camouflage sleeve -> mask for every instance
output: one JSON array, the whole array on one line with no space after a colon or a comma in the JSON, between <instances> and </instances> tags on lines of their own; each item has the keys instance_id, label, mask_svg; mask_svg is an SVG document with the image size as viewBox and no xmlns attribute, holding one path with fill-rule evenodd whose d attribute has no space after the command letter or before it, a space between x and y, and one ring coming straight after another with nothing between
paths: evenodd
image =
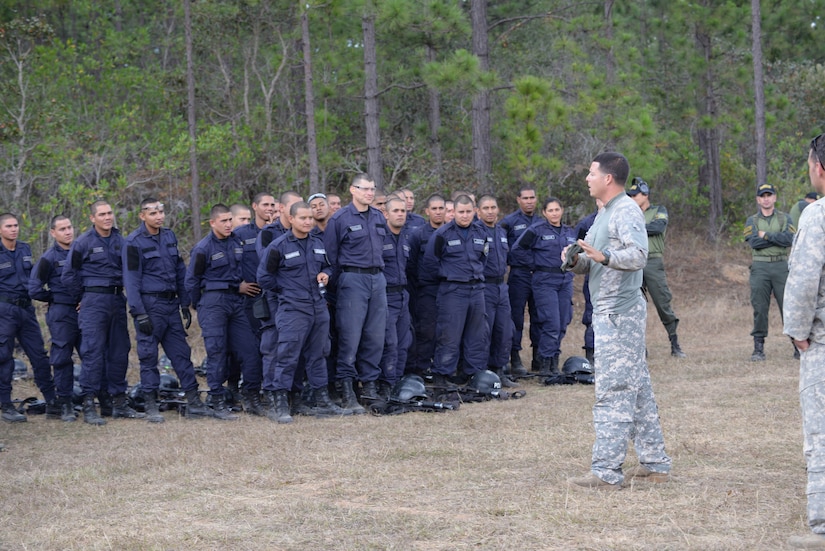
<instances>
[{"instance_id":1,"label":"camouflage sleeve","mask_svg":"<svg viewBox=\"0 0 825 551\"><path fill-rule=\"evenodd\" d=\"M611 222L614 226L611 236L611 242L609 248L611 255L610 268L622 271L633 271L643 269L647 262L648 246L648 241L644 218L640 209L636 208L635 202L617 205L617 209L611 218Z\"/></svg>"},{"instance_id":2,"label":"camouflage sleeve","mask_svg":"<svg viewBox=\"0 0 825 551\"><path fill-rule=\"evenodd\" d=\"M825 332L823 328L823 317L825 310L825 279L823 272L825 268L825 210L820 204L813 204L804 211L799 230L796 234L789 260L789 274L786 282L783 307L784 334L798 340L813 338L819 342L825 341Z\"/></svg>"}]
</instances>

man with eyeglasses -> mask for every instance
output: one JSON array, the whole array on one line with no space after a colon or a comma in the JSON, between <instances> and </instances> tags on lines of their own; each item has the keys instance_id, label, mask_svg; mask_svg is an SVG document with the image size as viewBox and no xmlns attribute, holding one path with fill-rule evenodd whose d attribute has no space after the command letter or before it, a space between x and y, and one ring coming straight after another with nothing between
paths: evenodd
<instances>
[{"instance_id":1,"label":"man with eyeglasses","mask_svg":"<svg viewBox=\"0 0 825 551\"><path fill-rule=\"evenodd\" d=\"M671 356L679 358L686 357L679 344L677 332L679 321L671 307L672 295L668 285L663 260L666 233L668 221L668 214L666 208L660 205L651 205L649 198L650 192L649 186L643 179L636 177L626 193L638 204L644 214L649 245L648 260L643 272L643 287L656 307L658 315L666 330L671 344Z\"/></svg>"},{"instance_id":2,"label":"man with eyeglasses","mask_svg":"<svg viewBox=\"0 0 825 551\"><path fill-rule=\"evenodd\" d=\"M134 319L137 349L140 366L140 386L144 399L147 422L160 424L166 420L159 410L158 393L160 378L158 367L158 344L162 346L174 369L187 401L186 416L191 418L210 416L212 411L201 401L185 330L191 325L190 298L184 286L186 267L179 250L177 238L172 230L163 227L165 219L164 205L150 196L141 202L139 216L142 224L126 238L123 251L124 281L130 312Z\"/></svg>"},{"instance_id":3,"label":"man with eyeglasses","mask_svg":"<svg viewBox=\"0 0 825 551\"><path fill-rule=\"evenodd\" d=\"M790 337L801 353L799 390L803 427L803 450L807 465L807 518L811 533L801 536L792 536L788 542L793 548L825 549L825 443L821 436L825 431L825 377L822 372L825 361L825 320L822 313L825 309L825 301L822 290L825 284L825 200L820 199L808 206L802 213L788 263L789 271L785 288L784 333ZM821 134L811 142L807 160L809 177L814 190L821 195L825 193L825 137Z\"/></svg>"},{"instance_id":4,"label":"man with eyeglasses","mask_svg":"<svg viewBox=\"0 0 825 551\"><path fill-rule=\"evenodd\" d=\"M387 232L386 220L381 211L371 206L376 192L375 182L367 174L358 174L350 186L352 202L335 213L330 220L324 235L325 248L331 264L337 273L336 306L336 325L338 333L338 358L335 377L341 382L342 407L361 414L365 411L358 403L354 393L354 382L357 378L361 383L361 398L366 401L378 399L377 381L381 373L380 363L383 350L387 316L386 280L383 274L384 261L382 257L384 240Z\"/></svg>"},{"instance_id":5,"label":"man with eyeglasses","mask_svg":"<svg viewBox=\"0 0 825 551\"><path fill-rule=\"evenodd\" d=\"M759 211L747 219L744 229L744 238L752 250L752 263L749 279L754 322L751 334L754 341L754 347L750 361L765 361L764 342L768 333L770 298L773 293L781 315L783 314L783 298L786 280L788 275L788 255L796 230L788 215L775 209L777 198L776 188L771 184L765 183L757 188L757 201ZM794 346L794 358L799 359L799 351Z\"/></svg>"}]
</instances>

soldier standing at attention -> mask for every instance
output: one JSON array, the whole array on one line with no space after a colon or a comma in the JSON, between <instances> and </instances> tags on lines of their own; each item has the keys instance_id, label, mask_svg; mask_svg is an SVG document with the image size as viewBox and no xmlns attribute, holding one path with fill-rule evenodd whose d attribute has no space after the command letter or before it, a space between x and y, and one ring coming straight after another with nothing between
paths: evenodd
<instances>
[{"instance_id":1,"label":"soldier standing at attention","mask_svg":"<svg viewBox=\"0 0 825 551\"><path fill-rule=\"evenodd\" d=\"M593 324L595 339L595 387L596 399L593 409L593 420L596 437L592 452L591 472L584 476L570 479L570 484L591 489L618 490L626 477L653 482L666 482L669 476L672 461L666 453L656 402L645 357L646 303L641 292L642 272L647 258L648 242L642 211L626 194L624 188L629 172L628 160L620 153L607 152L597 155L591 164L587 180L590 195L604 203L585 239L577 241L584 251L573 260L573 272L591 274L590 287L593 304ZM640 465L622 473L629 439L633 439Z\"/></svg>"},{"instance_id":2,"label":"soldier standing at attention","mask_svg":"<svg viewBox=\"0 0 825 551\"><path fill-rule=\"evenodd\" d=\"M825 431L825 342L825 276L825 200L821 199L807 206L800 217L799 229L795 237L789 261L789 272L785 288L784 333L790 337L801 352L799 389L804 441L803 450L807 465L807 521L812 533L801 536L793 536L788 540L791 547L809 549L825 549L825 442L821 436ZM820 135L812 140L807 160L810 180L815 190L821 194L825 193L825 136Z\"/></svg>"},{"instance_id":3,"label":"soldier standing at attention","mask_svg":"<svg viewBox=\"0 0 825 551\"><path fill-rule=\"evenodd\" d=\"M57 397L61 412L60 418L67 423L76 421L73 400L73 351L80 351L80 331L78 325L77 303L60 280L62 272L67 261L69 249L74 238L74 229L70 219L62 214L52 218L50 226L50 234L55 244L43 254L32 271L28 285L29 297L49 304L46 319L51 339L51 344L49 361L52 366Z\"/></svg>"},{"instance_id":4,"label":"soldier standing at attention","mask_svg":"<svg viewBox=\"0 0 825 551\"><path fill-rule=\"evenodd\" d=\"M257 342L246 315L243 297L258 294L243 278L242 264L243 251L242 244L232 232L232 216L229 208L222 204L215 204L210 211L210 233L193 248L184 283L192 304L196 307L208 358L207 377L210 402L215 417L222 420L234 420L238 417L231 413L226 405L224 384L227 379L227 356L230 351L241 360L244 396L246 401L253 405L252 413L264 413L260 398L262 375L261 357L257 348Z\"/></svg>"},{"instance_id":5,"label":"soldier standing at attention","mask_svg":"<svg viewBox=\"0 0 825 551\"><path fill-rule=\"evenodd\" d=\"M154 198L145 198L140 205L140 226L126 238L123 254L124 280L130 312L135 320L137 350L140 364L141 391L144 397L147 421L160 424L166 420L159 412L158 397L160 378L158 367L158 344L162 345L176 373L187 400L186 417L210 416L211 412L200 399L197 382L191 360L191 351L181 319L185 320L186 328L191 325L190 298L184 287L186 267L179 251L177 239L173 231L163 227L165 218L164 205Z\"/></svg>"},{"instance_id":6,"label":"soldier standing at attention","mask_svg":"<svg viewBox=\"0 0 825 551\"><path fill-rule=\"evenodd\" d=\"M752 264L749 278L754 321L752 333L754 343L754 349L751 356L751 361L764 361L766 357L764 351L764 342L768 333L770 298L773 292L781 316L783 312L783 300L785 285L788 274L788 254L796 230L787 214L777 211L775 207L777 196L775 187L771 184L763 184L757 188L757 201L760 211L746 219L744 231L745 240L752 249ZM799 351L794 346L794 359L799 357Z\"/></svg>"},{"instance_id":7,"label":"soldier standing at attention","mask_svg":"<svg viewBox=\"0 0 825 551\"><path fill-rule=\"evenodd\" d=\"M647 291L657 310L658 315L666 330L671 344L671 356L681 358L687 357L678 343L677 329L679 322L671 306L672 295L667 283L663 259L668 218L668 214L665 206L651 205L649 198L650 188L645 181L638 177L633 179L632 185L628 188L627 195L631 197L643 211L644 215L649 244L648 261L643 272L643 286Z\"/></svg>"},{"instance_id":8,"label":"soldier standing at attention","mask_svg":"<svg viewBox=\"0 0 825 551\"><path fill-rule=\"evenodd\" d=\"M26 422L26 416L16 410L11 398L14 365L13 356L14 344L17 339L31 361L36 383L48 404L47 412L50 418L61 418L61 409L55 402L56 396L55 387L48 359L46 355L41 330L33 307L27 289L33 265L31 247L26 243L18 241L19 225L17 215L3 212L0 216L0 405L2 409L2 419L7 422Z\"/></svg>"},{"instance_id":9,"label":"soldier standing at attention","mask_svg":"<svg viewBox=\"0 0 825 551\"><path fill-rule=\"evenodd\" d=\"M104 377L108 380L108 391L112 398L112 418L144 418L143 414L137 412L128 405L126 391L128 387L126 379L129 353L131 346L127 325L126 302L123 292L123 280L122 257L123 239L118 229L114 227L114 214L111 206L106 201L96 201L91 207L92 228L73 241L69 253L69 263L64 269L60 279L74 298L80 301L78 321L81 332L81 349L82 367L80 377L80 385L84 396L83 401L84 422L101 426L107 422L97 414L94 400L95 393L101 391L101 384Z\"/></svg>"}]
</instances>

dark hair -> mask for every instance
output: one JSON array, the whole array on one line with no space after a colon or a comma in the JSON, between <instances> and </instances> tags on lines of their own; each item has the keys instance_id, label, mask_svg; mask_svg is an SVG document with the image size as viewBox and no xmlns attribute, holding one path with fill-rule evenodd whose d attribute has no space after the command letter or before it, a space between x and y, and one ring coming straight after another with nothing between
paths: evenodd
<instances>
[{"instance_id":1,"label":"dark hair","mask_svg":"<svg viewBox=\"0 0 825 551\"><path fill-rule=\"evenodd\" d=\"M159 200L153 197L147 197L142 200L140 204L140 209L142 210L148 205L155 203L159 203Z\"/></svg>"},{"instance_id":2,"label":"dark hair","mask_svg":"<svg viewBox=\"0 0 825 551\"><path fill-rule=\"evenodd\" d=\"M262 201L264 197L273 197L274 200L274 196L272 193L268 192L258 192L253 198L252 203L254 204L258 204Z\"/></svg>"},{"instance_id":3,"label":"dark hair","mask_svg":"<svg viewBox=\"0 0 825 551\"><path fill-rule=\"evenodd\" d=\"M11 218L15 220L16 221L18 221L18 217L14 214L10 212L5 212L1 214L0 215L0 225L1 225L7 220Z\"/></svg>"},{"instance_id":4,"label":"dark hair","mask_svg":"<svg viewBox=\"0 0 825 551\"><path fill-rule=\"evenodd\" d=\"M426 204L426 208L430 208L432 202L436 201L440 201L445 202L445 199L441 194L437 193L433 193L427 197L425 204Z\"/></svg>"},{"instance_id":5,"label":"dark hair","mask_svg":"<svg viewBox=\"0 0 825 551\"><path fill-rule=\"evenodd\" d=\"M521 186L520 185L518 192L518 197L521 197L523 191L531 191L536 192L536 189L534 185L530 184L525 184Z\"/></svg>"},{"instance_id":6,"label":"dark hair","mask_svg":"<svg viewBox=\"0 0 825 551\"><path fill-rule=\"evenodd\" d=\"M458 196L454 199L455 204L469 204L475 207L475 203L470 195L466 194L462 194Z\"/></svg>"},{"instance_id":7,"label":"dark hair","mask_svg":"<svg viewBox=\"0 0 825 551\"><path fill-rule=\"evenodd\" d=\"M628 160L622 154L615 152L605 152L596 156L592 161L599 163L601 172L611 175L618 185L624 186L627 180L630 170Z\"/></svg>"},{"instance_id":8,"label":"dark hair","mask_svg":"<svg viewBox=\"0 0 825 551\"><path fill-rule=\"evenodd\" d=\"M355 185L360 181L366 181L371 182L372 180L368 174L364 173L360 173L356 175L355 175L352 180L351 185Z\"/></svg>"},{"instance_id":9,"label":"dark hair","mask_svg":"<svg viewBox=\"0 0 825 551\"><path fill-rule=\"evenodd\" d=\"M490 194L483 194L478 200L478 205L481 205L482 202L489 200L495 201L497 206L497 198L494 196Z\"/></svg>"},{"instance_id":10,"label":"dark hair","mask_svg":"<svg viewBox=\"0 0 825 551\"><path fill-rule=\"evenodd\" d=\"M295 191L291 190L282 193L279 198L279 202L283 205L287 203L291 199L296 198L302 200L301 195Z\"/></svg>"},{"instance_id":11,"label":"dark hair","mask_svg":"<svg viewBox=\"0 0 825 551\"><path fill-rule=\"evenodd\" d=\"M301 200L292 204L289 211L289 216L296 216L298 210L302 208L311 210L309 204L302 200Z\"/></svg>"},{"instance_id":12,"label":"dark hair","mask_svg":"<svg viewBox=\"0 0 825 551\"><path fill-rule=\"evenodd\" d=\"M400 198L399 196L394 195L389 197L388 198L386 202L385 208L386 208L388 212L390 208L390 204L394 202L398 202L401 203L404 207L406 210L406 200Z\"/></svg>"},{"instance_id":13,"label":"dark hair","mask_svg":"<svg viewBox=\"0 0 825 551\"><path fill-rule=\"evenodd\" d=\"M65 219L65 220L69 220L69 219L66 215L62 214L58 214L58 215L53 216L50 222L50 229L54 230L56 226L57 222L58 222Z\"/></svg>"},{"instance_id":14,"label":"dark hair","mask_svg":"<svg viewBox=\"0 0 825 551\"><path fill-rule=\"evenodd\" d=\"M219 216L223 214L231 213L230 209L226 205L222 203L218 203L213 206L210 211L210 220L215 220Z\"/></svg>"},{"instance_id":15,"label":"dark hair","mask_svg":"<svg viewBox=\"0 0 825 551\"><path fill-rule=\"evenodd\" d=\"M90 214L94 217L97 213L97 208L100 206L104 205L108 205L110 206L109 202L105 200L97 200L91 204L90 207Z\"/></svg>"},{"instance_id":16,"label":"dark hair","mask_svg":"<svg viewBox=\"0 0 825 551\"><path fill-rule=\"evenodd\" d=\"M558 203L560 207L564 208L563 207L561 200L556 197L550 196L543 201L542 207L542 211L546 210L547 206L552 203Z\"/></svg>"}]
</instances>

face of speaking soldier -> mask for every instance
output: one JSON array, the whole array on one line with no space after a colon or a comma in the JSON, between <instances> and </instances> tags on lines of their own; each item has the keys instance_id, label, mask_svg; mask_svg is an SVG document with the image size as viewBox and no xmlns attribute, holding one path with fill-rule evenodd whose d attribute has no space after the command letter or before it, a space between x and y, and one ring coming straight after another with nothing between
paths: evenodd
<instances>
[{"instance_id":1,"label":"face of speaking soldier","mask_svg":"<svg viewBox=\"0 0 825 551\"><path fill-rule=\"evenodd\" d=\"M105 237L110 235L114 224L114 217L112 208L108 203L103 203L96 206L94 214L90 215L90 220L98 234Z\"/></svg>"},{"instance_id":2,"label":"face of speaking soldier","mask_svg":"<svg viewBox=\"0 0 825 551\"><path fill-rule=\"evenodd\" d=\"M602 172L600 167L600 163L596 162L592 162L586 180L591 197L604 201L604 199L609 193L609 186L612 179L612 175Z\"/></svg>"},{"instance_id":3,"label":"face of speaking soldier","mask_svg":"<svg viewBox=\"0 0 825 551\"><path fill-rule=\"evenodd\" d=\"M217 214L215 217L210 219L209 223L214 235L219 239L224 239L230 236L232 231L232 215L230 211L225 213Z\"/></svg>"},{"instance_id":4,"label":"face of speaking soldier","mask_svg":"<svg viewBox=\"0 0 825 551\"><path fill-rule=\"evenodd\" d=\"M533 190L522 190L517 198L517 203L520 209L528 216L532 216L535 211L537 202L536 192Z\"/></svg>"},{"instance_id":5,"label":"face of speaking soldier","mask_svg":"<svg viewBox=\"0 0 825 551\"><path fill-rule=\"evenodd\" d=\"M763 215L768 216L772 214L774 209L775 204L777 200L777 196L772 193L763 193L757 197L757 202Z\"/></svg>"},{"instance_id":6,"label":"face of speaking soldier","mask_svg":"<svg viewBox=\"0 0 825 551\"><path fill-rule=\"evenodd\" d=\"M68 250L73 242L74 230L71 220L67 219L60 219L54 223L54 228L50 229L50 235L61 248Z\"/></svg>"},{"instance_id":7,"label":"face of speaking soldier","mask_svg":"<svg viewBox=\"0 0 825 551\"><path fill-rule=\"evenodd\" d=\"M407 211L406 208L406 202L398 197L387 202L385 212L384 212L388 227L393 234L399 234L406 222Z\"/></svg>"},{"instance_id":8,"label":"face of speaking soldier","mask_svg":"<svg viewBox=\"0 0 825 551\"><path fill-rule=\"evenodd\" d=\"M315 224L311 209L306 207L300 207L295 210L295 215L289 215L289 220L291 225L291 229L294 236L299 239L306 238L310 231L311 231Z\"/></svg>"},{"instance_id":9,"label":"face of speaking soldier","mask_svg":"<svg viewBox=\"0 0 825 551\"><path fill-rule=\"evenodd\" d=\"M475 212L475 209L472 203L463 203L455 202L455 222L459 227L466 228L472 223Z\"/></svg>"},{"instance_id":10,"label":"face of speaking soldier","mask_svg":"<svg viewBox=\"0 0 825 551\"><path fill-rule=\"evenodd\" d=\"M553 201L546 204L542 213L545 218L552 226L560 227L563 214L563 209L559 203L555 201Z\"/></svg>"},{"instance_id":11,"label":"face of speaking soldier","mask_svg":"<svg viewBox=\"0 0 825 551\"><path fill-rule=\"evenodd\" d=\"M156 202L144 205L139 213L139 217L146 227L148 232L152 235L157 235L164 224L165 216L163 203Z\"/></svg>"},{"instance_id":12,"label":"face of speaking soldier","mask_svg":"<svg viewBox=\"0 0 825 551\"><path fill-rule=\"evenodd\" d=\"M821 195L825 194L825 168L817 158L812 147L809 153L808 160L809 176L812 186L817 193Z\"/></svg>"},{"instance_id":13,"label":"face of speaking soldier","mask_svg":"<svg viewBox=\"0 0 825 551\"><path fill-rule=\"evenodd\" d=\"M499 208L495 199L483 199L480 203L478 209L479 213L479 217L486 226L490 227L494 227L499 215Z\"/></svg>"}]
</instances>

